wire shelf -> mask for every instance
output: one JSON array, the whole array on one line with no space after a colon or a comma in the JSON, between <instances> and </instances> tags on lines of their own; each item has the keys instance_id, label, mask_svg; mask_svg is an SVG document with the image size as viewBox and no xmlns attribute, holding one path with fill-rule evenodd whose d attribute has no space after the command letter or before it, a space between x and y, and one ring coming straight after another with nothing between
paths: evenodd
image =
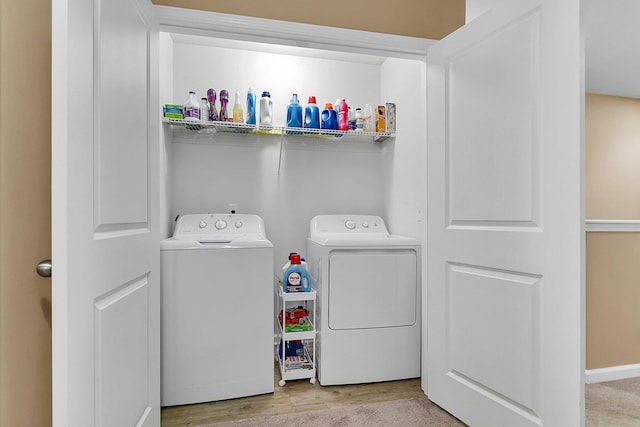
<instances>
[{"instance_id":1,"label":"wire shelf","mask_svg":"<svg viewBox=\"0 0 640 427\"><path fill-rule=\"evenodd\" d=\"M299 128L292 127L252 125L240 123L216 121L186 121L182 119L174 119L164 117L163 123L184 128L190 131L206 133L212 134L217 133L239 133L259 135L288 136L331 139L338 140L342 138L349 138L368 139L377 142L381 142L396 135L391 133L367 132L350 130L346 131L323 129Z\"/></svg>"}]
</instances>

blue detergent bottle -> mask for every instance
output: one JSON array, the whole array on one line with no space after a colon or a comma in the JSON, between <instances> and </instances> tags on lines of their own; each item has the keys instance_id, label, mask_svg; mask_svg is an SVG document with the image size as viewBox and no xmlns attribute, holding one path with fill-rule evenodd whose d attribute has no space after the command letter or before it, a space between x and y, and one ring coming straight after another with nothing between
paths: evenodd
<instances>
[{"instance_id":1,"label":"blue detergent bottle","mask_svg":"<svg viewBox=\"0 0 640 427\"><path fill-rule=\"evenodd\" d=\"M336 130L338 127L337 114L333 107L332 103L327 103L324 110L322 112L321 120L322 128L325 129Z\"/></svg>"},{"instance_id":2,"label":"blue detergent bottle","mask_svg":"<svg viewBox=\"0 0 640 427\"><path fill-rule=\"evenodd\" d=\"M291 264L283 276L283 292L307 292L311 291L311 279L308 271L305 266L301 264L301 258L299 254L295 253L290 255L290 260Z\"/></svg>"},{"instance_id":3,"label":"blue detergent bottle","mask_svg":"<svg viewBox=\"0 0 640 427\"><path fill-rule=\"evenodd\" d=\"M305 108L305 118L304 127L307 128L319 129L320 127L319 113L319 109L317 105L315 96L310 96L308 100L308 104Z\"/></svg>"},{"instance_id":4,"label":"blue detergent bottle","mask_svg":"<svg viewBox=\"0 0 640 427\"><path fill-rule=\"evenodd\" d=\"M302 107L299 103L298 96L295 92L292 96L291 102L287 109L287 127L302 127Z\"/></svg>"}]
</instances>

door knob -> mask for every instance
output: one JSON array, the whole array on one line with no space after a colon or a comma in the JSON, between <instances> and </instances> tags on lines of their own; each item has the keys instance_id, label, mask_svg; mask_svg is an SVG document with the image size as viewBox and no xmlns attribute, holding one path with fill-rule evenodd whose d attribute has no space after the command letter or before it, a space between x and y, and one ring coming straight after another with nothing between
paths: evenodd
<instances>
[{"instance_id":1,"label":"door knob","mask_svg":"<svg viewBox=\"0 0 640 427\"><path fill-rule=\"evenodd\" d=\"M38 264L36 268L37 273L42 277L50 277L52 273L52 264L51 260L44 260L39 263Z\"/></svg>"}]
</instances>

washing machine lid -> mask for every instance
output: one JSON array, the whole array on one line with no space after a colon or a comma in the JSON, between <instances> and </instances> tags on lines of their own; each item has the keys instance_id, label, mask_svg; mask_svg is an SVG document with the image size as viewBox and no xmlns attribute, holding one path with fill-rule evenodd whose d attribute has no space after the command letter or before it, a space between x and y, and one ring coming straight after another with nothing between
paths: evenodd
<instances>
[{"instance_id":1,"label":"washing machine lid","mask_svg":"<svg viewBox=\"0 0 640 427\"><path fill-rule=\"evenodd\" d=\"M209 214L194 214L182 215L177 218L173 236L161 242L161 249L182 249L249 248L274 247L266 237L263 219L256 215L246 214Z\"/></svg>"},{"instance_id":2,"label":"washing machine lid","mask_svg":"<svg viewBox=\"0 0 640 427\"><path fill-rule=\"evenodd\" d=\"M313 218L310 223L309 239L321 245L330 246L395 246L418 245L418 240L408 237L389 234L383 219L379 216L369 215L359 215L341 214L339 215L320 215Z\"/></svg>"}]
</instances>

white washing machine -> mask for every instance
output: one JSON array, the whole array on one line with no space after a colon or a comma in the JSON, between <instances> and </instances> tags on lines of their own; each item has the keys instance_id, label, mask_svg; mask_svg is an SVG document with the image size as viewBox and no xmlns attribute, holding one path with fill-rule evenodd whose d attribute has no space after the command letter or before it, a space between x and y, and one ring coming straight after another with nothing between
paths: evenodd
<instances>
[{"instance_id":1,"label":"white washing machine","mask_svg":"<svg viewBox=\"0 0 640 427\"><path fill-rule=\"evenodd\" d=\"M318 379L321 385L366 383L419 377L421 360L421 323L420 319L421 245L415 238L389 235L383 220L379 216L357 215L323 215L312 218L307 243L307 262L317 294L318 320L317 359Z\"/></svg>"},{"instance_id":2,"label":"white washing machine","mask_svg":"<svg viewBox=\"0 0 640 427\"><path fill-rule=\"evenodd\" d=\"M179 216L173 237L161 242L161 404L167 406L212 401L274 392L273 302L273 245L266 238L263 220L256 215L234 214L200 214Z\"/></svg>"}]
</instances>

